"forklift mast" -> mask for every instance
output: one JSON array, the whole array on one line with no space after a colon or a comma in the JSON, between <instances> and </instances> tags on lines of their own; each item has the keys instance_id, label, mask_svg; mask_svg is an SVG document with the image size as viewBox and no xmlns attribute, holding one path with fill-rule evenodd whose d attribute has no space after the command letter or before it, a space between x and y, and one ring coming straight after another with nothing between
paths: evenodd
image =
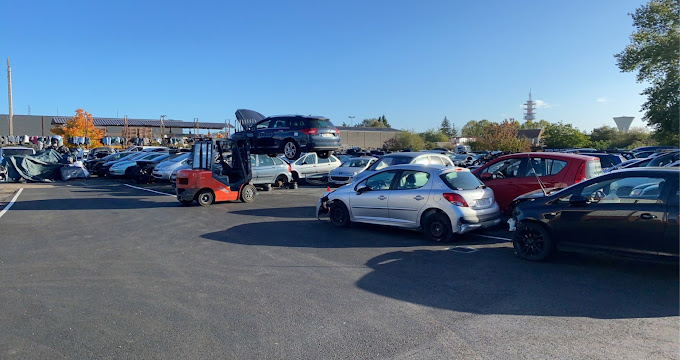
<instances>
[{"instance_id":1,"label":"forklift mast","mask_svg":"<svg viewBox=\"0 0 680 360\"><path fill-rule=\"evenodd\" d=\"M241 183L249 183L252 179L252 172L250 160L250 146L247 141L239 141L228 139L217 139L215 140L202 140L194 142L191 155L192 163L192 169L212 171L214 168L220 172L217 176L229 176L231 179L230 183L238 182ZM231 165L225 157L230 155ZM215 164L220 164L220 167L215 167Z\"/></svg>"}]
</instances>

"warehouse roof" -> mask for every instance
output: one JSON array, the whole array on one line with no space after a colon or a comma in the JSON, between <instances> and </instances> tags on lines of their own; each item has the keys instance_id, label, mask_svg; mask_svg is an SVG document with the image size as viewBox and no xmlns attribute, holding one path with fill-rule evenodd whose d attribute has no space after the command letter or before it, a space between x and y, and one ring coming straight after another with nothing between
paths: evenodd
<instances>
[{"instance_id":1,"label":"warehouse roof","mask_svg":"<svg viewBox=\"0 0 680 360\"><path fill-rule=\"evenodd\" d=\"M93 117L93 124L96 126L124 126L124 118L107 118ZM143 127L161 127L161 120L139 119L128 119L128 126ZM164 120L165 127L170 128L194 128L195 126L194 122L183 121L179 120ZM225 128L225 123L203 122L199 121L198 126L201 129L221 129ZM65 124L71 117L52 117L52 124L59 125Z\"/></svg>"}]
</instances>

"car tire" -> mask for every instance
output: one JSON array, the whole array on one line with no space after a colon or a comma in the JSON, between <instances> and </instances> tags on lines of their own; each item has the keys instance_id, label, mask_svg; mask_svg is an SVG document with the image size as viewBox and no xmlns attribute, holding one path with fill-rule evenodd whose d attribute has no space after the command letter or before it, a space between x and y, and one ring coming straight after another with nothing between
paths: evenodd
<instances>
[{"instance_id":1,"label":"car tire","mask_svg":"<svg viewBox=\"0 0 680 360\"><path fill-rule=\"evenodd\" d=\"M325 159L329 158L332 153L331 151L320 151L316 153L319 158Z\"/></svg>"},{"instance_id":2,"label":"car tire","mask_svg":"<svg viewBox=\"0 0 680 360\"><path fill-rule=\"evenodd\" d=\"M439 212L431 212L425 215L422 226L425 237L429 241L442 243L450 241L452 236L452 229L451 222L448 216Z\"/></svg>"},{"instance_id":3,"label":"car tire","mask_svg":"<svg viewBox=\"0 0 680 360\"><path fill-rule=\"evenodd\" d=\"M329 213L330 220L332 224L338 227L346 227L350 225L350 215L348 210L344 203L340 201L334 201L331 205Z\"/></svg>"},{"instance_id":4,"label":"car tire","mask_svg":"<svg viewBox=\"0 0 680 360\"><path fill-rule=\"evenodd\" d=\"M214 195L212 191L205 189L199 192L196 196L196 200L200 206L206 206L211 205L214 201Z\"/></svg>"},{"instance_id":5,"label":"car tire","mask_svg":"<svg viewBox=\"0 0 680 360\"><path fill-rule=\"evenodd\" d=\"M188 206L192 205L193 201L194 200L179 200L182 205L184 206Z\"/></svg>"},{"instance_id":6,"label":"car tire","mask_svg":"<svg viewBox=\"0 0 680 360\"><path fill-rule=\"evenodd\" d=\"M288 180L287 176L283 175L280 175L275 179L275 183L274 184L278 187L283 187L288 181Z\"/></svg>"},{"instance_id":7,"label":"car tire","mask_svg":"<svg viewBox=\"0 0 680 360\"><path fill-rule=\"evenodd\" d=\"M262 190L267 192L272 191L272 185L270 184L265 184L263 185L262 186Z\"/></svg>"},{"instance_id":8,"label":"car tire","mask_svg":"<svg viewBox=\"0 0 680 360\"><path fill-rule=\"evenodd\" d=\"M293 161L293 160L297 160L300 156L301 154L301 150L300 145L294 140L290 139L285 141L282 147L282 152L287 159Z\"/></svg>"},{"instance_id":9,"label":"car tire","mask_svg":"<svg viewBox=\"0 0 680 360\"><path fill-rule=\"evenodd\" d=\"M539 224L531 222L523 222L518 225L513 237L513 245L516 255L523 259L533 261L542 261L547 259L554 253L554 244L549 233L544 227Z\"/></svg>"},{"instance_id":10,"label":"car tire","mask_svg":"<svg viewBox=\"0 0 680 360\"><path fill-rule=\"evenodd\" d=\"M250 184L245 184L241 189L240 196L240 200L245 203L250 203L254 201L255 199L256 194L256 190L254 186Z\"/></svg>"}]
</instances>

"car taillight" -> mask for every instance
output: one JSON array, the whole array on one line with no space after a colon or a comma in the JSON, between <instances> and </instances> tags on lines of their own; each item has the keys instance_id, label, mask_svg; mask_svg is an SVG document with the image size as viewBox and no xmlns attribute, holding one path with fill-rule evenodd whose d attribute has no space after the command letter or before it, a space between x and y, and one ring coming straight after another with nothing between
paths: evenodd
<instances>
[{"instance_id":1,"label":"car taillight","mask_svg":"<svg viewBox=\"0 0 680 360\"><path fill-rule=\"evenodd\" d=\"M340 136L340 131L336 128L333 130L336 132L337 136Z\"/></svg>"},{"instance_id":2,"label":"car taillight","mask_svg":"<svg viewBox=\"0 0 680 360\"><path fill-rule=\"evenodd\" d=\"M318 130L317 128L309 128L307 129L301 129L300 132L301 132L308 135L313 135L317 134Z\"/></svg>"},{"instance_id":3,"label":"car taillight","mask_svg":"<svg viewBox=\"0 0 680 360\"><path fill-rule=\"evenodd\" d=\"M576 173L576 175L574 179L574 183L579 183L579 182L587 180L585 171L586 167L586 165L585 163L581 163Z\"/></svg>"},{"instance_id":4,"label":"car taillight","mask_svg":"<svg viewBox=\"0 0 680 360\"><path fill-rule=\"evenodd\" d=\"M288 167L288 171L289 173L292 172L292 169L290 164L287 164Z\"/></svg>"},{"instance_id":5,"label":"car taillight","mask_svg":"<svg viewBox=\"0 0 680 360\"><path fill-rule=\"evenodd\" d=\"M460 194L454 193L444 193L442 196L448 201L454 205L462 207L468 207L468 205L465 200Z\"/></svg>"},{"instance_id":6,"label":"car taillight","mask_svg":"<svg viewBox=\"0 0 680 360\"><path fill-rule=\"evenodd\" d=\"M188 185L188 178L178 178L178 184L181 185Z\"/></svg>"}]
</instances>

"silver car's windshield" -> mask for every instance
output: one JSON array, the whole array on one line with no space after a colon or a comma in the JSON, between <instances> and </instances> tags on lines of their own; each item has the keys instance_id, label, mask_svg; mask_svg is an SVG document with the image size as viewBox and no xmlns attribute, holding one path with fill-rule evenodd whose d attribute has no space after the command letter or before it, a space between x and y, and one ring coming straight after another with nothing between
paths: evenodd
<instances>
[{"instance_id":1,"label":"silver car's windshield","mask_svg":"<svg viewBox=\"0 0 680 360\"><path fill-rule=\"evenodd\" d=\"M364 167L368 164L370 160L368 159L350 159L342 164L341 167Z\"/></svg>"},{"instance_id":2,"label":"silver car's windshield","mask_svg":"<svg viewBox=\"0 0 680 360\"><path fill-rule=\"evenodd\" d=\"M476 189L484 185L478 178L468 171L453 171L441 175L440 177L444 182L447 186L453 190L469 190Z\"/></svg>"}]
</instances>

